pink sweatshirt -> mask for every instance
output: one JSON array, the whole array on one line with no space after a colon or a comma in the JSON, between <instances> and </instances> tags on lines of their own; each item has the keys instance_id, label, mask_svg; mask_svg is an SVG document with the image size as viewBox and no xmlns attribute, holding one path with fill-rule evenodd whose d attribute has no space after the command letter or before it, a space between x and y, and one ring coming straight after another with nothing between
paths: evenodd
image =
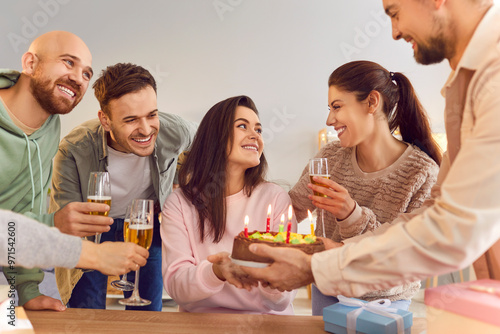
<instances>
[{"instance_id":1,"label":"pink sweatshirt","mask_svg":"<svg viewBox=\"0 0 500 334\"><path fill-rule=\"evenodd\" d=\"M262 231L266 229L267 209L269 204L272 204L271 231L278 231L281 216L284 212L287 221L288 206L292 203L289 196L280 186L272 183L263 183L253 190L251 197L246 196L243 191L227 197L227 208L226 231L221 241L216 244L209 237L201 244L197 225L198 217L196 209L185 197L180 189L171 194L167 199L163 207L161 228L163 265L162 270L165 288L168 293L180 306L180 311L210 313L240 313L293 314L292 302L297 291L281 292L260 286L249 291L237 288L229 283L219 280L212 270L212 264L205 259L210 255L225 251L231 254L234 237L244 229L244 216L249 215L249 231L257 230ZM292 220L292 231L296 232L296 221L294 216Z\"/></svg>"}]
</instances>

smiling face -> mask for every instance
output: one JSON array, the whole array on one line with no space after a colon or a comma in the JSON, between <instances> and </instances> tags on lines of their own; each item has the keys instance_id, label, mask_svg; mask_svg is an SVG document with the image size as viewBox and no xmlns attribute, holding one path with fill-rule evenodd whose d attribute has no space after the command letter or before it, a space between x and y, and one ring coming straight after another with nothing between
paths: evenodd
<instances>
[{"instance_id":1,"label":"smiling face","mask_svg":"<svg viewBox=\"0 0 500 334\"><path fill-rule=\"evenodd\" d=\"M30 77L30 88L33 96L43 109L50 114L65 114L70 112L82 99L87 89L93 74L91 66L92 58L90 52L85 44L76 36L70 33L64 32L53 32L43 35L33 43L30 48L29 55L33 61L34 66L26 72Z\"/></svg>"},{"instance_id":2,"label":"smiling face","mask_svg":"<svg viewBox=\"0 0 500 334\"><path fill-rule=\"evenodd\" d=\"M160 125L158 114L156 93L150 85L141 90L124 95L117 99L111 100L108 105L109 111L109 116L102 111L99 111L99 117L105 130L109 132L109 136L108 145L118 151L126 153L132 153L141 156L150 156L153 152Z\"/></svg>"},{"instance_id":3,"label":"smiling face","mask_svg":"<svg viewBox=\"0 0 500 334\"><path fill-rule=\"evenodd\" d=\"M354 93L340 90L335 86L330 86L328 96L328 103L330 111L326 122L327 126L333 126L337 132L340 143L342 147L353 147L368 139L372 133L375 125L373 116L368 105L368 101L358 101Z\"/></svg>"},{"instance_id":4,"label":"smiling face","mask_svg":"<svg viewBox=\"0 0 500 334\"><path fill-rule=\"evenodd\" d=\"M245 171L245 170L259 165L264 146L264 143L262 139L262 127L259 119L257 115L252 109L242 106L238 106L235 111L235 119L233 123L233 143L228 143L228 168L236 168Z\"/></svg>"},{"instance_id":5,"label":"smiling face","mask_svg":"<svg viewBox=\"0 0 500 334\"><path fill-rule=\"evenodd\" d=\"M414 57L417 62L426 65L440 62L444 59L451 59L454 55L455 51L456 39L453 34L447 34L445 28L446 21L439 14L434 1L398 0L382 0L386 14L391 18L392 28L392 35L395 40L402 39L411 44L414 51Z\"/></svg>"}]
</instances>

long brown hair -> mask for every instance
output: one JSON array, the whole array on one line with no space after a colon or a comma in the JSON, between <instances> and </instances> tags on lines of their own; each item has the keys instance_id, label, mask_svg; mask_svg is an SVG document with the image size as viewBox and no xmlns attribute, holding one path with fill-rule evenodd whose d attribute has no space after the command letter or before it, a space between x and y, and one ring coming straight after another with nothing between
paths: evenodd
<instances>
[{"instance_id":1,"label":"long brown hair","mask_svg":"<svg viewBox=\"0 0 500 334\"><path fill-rule=\"evenodd\" d=\"M206 114L200 124L189 152L179 171L179 184L185 196L195 207L198 213L198 226L202 243L206 236L211 236L214 243L218 243L224 235L226 223L226 203L225 199L227 158L229 154L228 147L232 147L234 136L234 125L235 113L237 106L243 106L252 110L258 115L257 109L253 101L248 96L238 96L229 98L214 105ZM265 173L267 169L267 160L262 152L259 166L247 169L244 176L244 191L247 196L251 195L253 189L264 180Z\"/></svg>"},{"instance_id":2,"label":"long brown hair","mask_svg":"<svg viewBox=\"0 0 500 334\"><path fill-rule=\"evenodd\" d=\"M345 64L336 69L329 77L328 85L337 87L342 90L354 93L358 101L364 101L373 90L381 94L383 102L383 111L388 121L391 133L399 128L402 140L418 147L427 154L439 165L442 158L439 147L431 135L431 130L428 117L415 92L408 78L400 72L390 72L379 64L368 61L354 61Z\"/></svg>"}]
</instances>

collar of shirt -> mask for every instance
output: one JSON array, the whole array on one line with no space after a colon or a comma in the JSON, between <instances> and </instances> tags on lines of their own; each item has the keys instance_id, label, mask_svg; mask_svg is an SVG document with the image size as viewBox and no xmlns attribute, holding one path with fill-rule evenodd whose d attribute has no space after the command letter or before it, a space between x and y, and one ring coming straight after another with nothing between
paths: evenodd
<instances>
[{"instance_id":1,"label":"collar of shirt","mask_svg":"<svg viewBox=\"0 0 500 334\"><path fill-rule=\"evenodd\" d=\"M442 96L445 96L445 90L452 85L461 69L464 68L474 71L481 67L484 62L489 61L489 57L491 53L491 46L498 44L500 37L500 6L494 4L486 13L474 32L472 37L468 44L464 53L457 66L456 70L452 71L441 91Z\"/></svg>"}]
</instances>

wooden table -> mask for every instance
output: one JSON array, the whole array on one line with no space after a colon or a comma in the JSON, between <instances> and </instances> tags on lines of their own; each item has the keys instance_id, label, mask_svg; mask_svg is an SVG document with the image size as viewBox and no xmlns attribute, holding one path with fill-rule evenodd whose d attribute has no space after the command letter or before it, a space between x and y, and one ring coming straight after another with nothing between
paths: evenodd
<instances>
[{"instance_id":1,"label":"wooden table","mask_svg":"<svg viewBox=\"0 0 500 334\"><path fill-rule=\"evenodd\" d=\"M322 317L318 316L282 316L238 314L218 314L196 313L132 311L110 310L69 309L63 312L43 311L26 311L27 315L33 326L36 334L51 333L51 334L64 333L72 334L95 333L184 333L189 334L204 333L240 333L244 334L259 333L285 334L306 333L310 334L325 333ZM414 318L414 324L412 328L412 333L417 334L426 329L426 320L422 318Z\"/></svg>"}]
</instances>

